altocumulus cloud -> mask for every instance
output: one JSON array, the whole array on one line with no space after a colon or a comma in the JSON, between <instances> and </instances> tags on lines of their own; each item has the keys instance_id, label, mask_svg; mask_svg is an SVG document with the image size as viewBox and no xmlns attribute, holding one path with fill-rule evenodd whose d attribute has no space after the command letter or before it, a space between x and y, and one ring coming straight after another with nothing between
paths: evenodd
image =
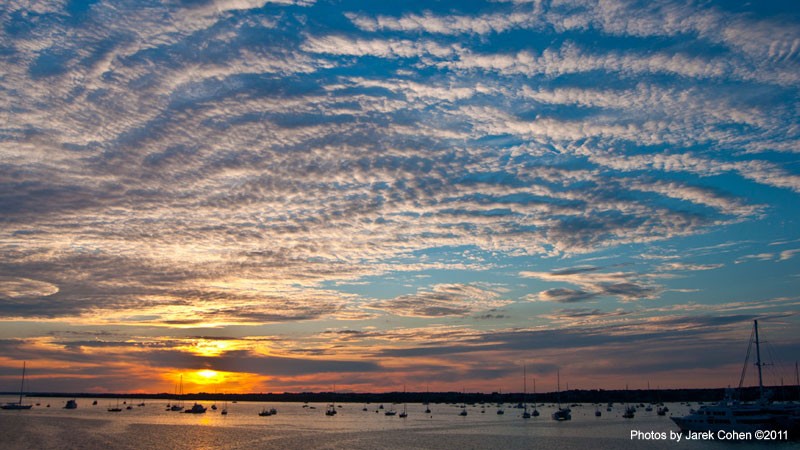
<instances>
[{"instance_id":1,"label":"altocumulus cloud","mask_svg":"<svg viewBox=\"0 0 800 450\"><path fill-rule=\"evenodd\" d=\"M378 316L438 325L477 320L502 307L497 319L510 326L561 325L569 318L616 320L606 306L610 300L638 306L657 298L676 303L701 290L709 303L728 301L713 285L716 275L739 280L738 268L778 267L775 276L788 277L797 263L795 205L800 183L796 161L800 140L796 108L800 67L800 29L796 7L744 5L666 1L649 4L589 0L381 5L363 1L257 0L179 2L101 0L79 8L76 3L15 2L0 7L0 316L12 319L85 319L94 323L183 327L306 323L308 336L318 336L315 320L346 320L355 326ZM691 250L702 237L704 245L730 243L723 256ZM771 283L770 298L789 297L797 282ZM591 303L592 309L557 310L561 303ZM671 255L670 261L641 259L644 253ZM609 259L608 265L581 265L593 257ZM635 260L636 272L617 268ZM746 245L754 226L761 234Z\"/></svg>"}]
</instances>

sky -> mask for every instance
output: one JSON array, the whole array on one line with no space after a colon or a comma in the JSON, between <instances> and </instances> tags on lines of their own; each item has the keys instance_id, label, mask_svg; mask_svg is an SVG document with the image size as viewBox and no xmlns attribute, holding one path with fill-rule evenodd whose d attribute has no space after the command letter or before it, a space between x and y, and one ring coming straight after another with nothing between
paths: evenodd
<instances>
[{"instance_id":1,"label":"sky","mask_svg":"<svg viewBox=\"0 0 800 450\"><path fill-rule=\"evenodd\" d=\"M527 0L373 2L349 0L142 0L58 1L18 0L0 4L0 391L17 391L23 361L28 365L27 391L172 392L182 376L185 392L401 391L522 391L524 366L540 392L556 390L556 375L573 389L737 386L754 318L760 321L767 384L794 383L800 339L800 2ZM745 384L755 384L751 365Z\"/></svg>"}]
</instances>

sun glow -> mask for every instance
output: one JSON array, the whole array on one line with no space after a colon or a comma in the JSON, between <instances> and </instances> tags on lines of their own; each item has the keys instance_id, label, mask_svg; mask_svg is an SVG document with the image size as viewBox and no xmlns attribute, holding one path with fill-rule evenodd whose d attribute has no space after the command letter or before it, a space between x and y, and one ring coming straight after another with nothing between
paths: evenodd
<instances>
[{"instance_id":1,"label":"sun glow","mask_svg":"<svg viewBox=\"0 0 800 450\"><path fill-rule=\"evenodd\" d=\"M196 389L206 389L210 386L214 387L219 386L226 382L227 378L224 373L209 369L200 369L202 370L197 370L184 374L184 381L186 384L187 389L195 390Z\"/></svg>"},{"instance_id":2,"label":"sun glow","mask_svg":"<svg viewBox=\"0 0 800 450\"><path fill-rule=\"evenodd\" d=\"M263 391L265 386L269 384L269 378L265 376L246 372L232 372L215 370L208 368L186 371L175 370L163 373L161 377L164 382L170 383L170 391L187 393L208 392L254 392Z\"/></svg>"},{"instance_id":3,"label":"sun glow","mask_svg":"<svg viewBox=\"0 0 800 450\"><path fill-rule=\"evenodd\" d=\"M197 375L198 375L203 378L210 379L215 378L220 374L214 370L210 370L206 369L207 370L203 370L197 371Z\"/></svg>"}]
</instances>

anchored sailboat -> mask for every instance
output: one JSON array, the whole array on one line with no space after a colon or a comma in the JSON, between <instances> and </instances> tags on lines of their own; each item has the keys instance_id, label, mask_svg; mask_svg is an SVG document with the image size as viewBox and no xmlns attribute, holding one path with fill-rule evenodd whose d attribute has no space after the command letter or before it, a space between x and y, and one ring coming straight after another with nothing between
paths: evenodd
<instances>
[{"instance_id":1,"label":"anchored sailboat","mask_svg":"<svg viewBox=\"0 0 800 450\"><path fill-rule=\"evenodd\" d=\"M400 419L401 418L405 418L409 415L407 414L406 395L406 388L404 384L403 397L404 401L403 406L403 412L399 414Z\"/></svg>"},{"instance_id":2,"label":"anchored sailboat","mask_svg":"<svg viewBox=\"0 0 800 450\"><path fill-rule=\"evenodd\" d=\"M110 407L106 410L109 412L121 412L122 410L123 409L119 407L119 398L117 398L116 401L116 406L112 407Z\"/></svg>"},{"instance_id":3,"label":"anchored sailboat","mask_svg":"<svg viewBox=\"0 0 800 450\"><path fill-rule=\"evenodd\" d=\"M560 402L560 369L557 373L558 401L558 409L551 414L552 419L558 421L562 421L571 420L571 410L568 408L562 408Z\"/></svg>"},{"instance_id":4,"label":"anchored sailboat","mask_svg":"<svg viewBox=\"0 0 800 450\"><path fill-rule=\"evenodd\" d=\"M636 409L634 405L630 405L626 403L624 412L622 415L623 418L630 419L634 418L635 416ZM628 386L626 383L626 390L625 388L626 396L626 402L628 398Z\"/></svg>"},{"instance_id":5,"label":"anchored sailboat","mask_svg":"<svg viewBox=\"0 0 800 450\"><path fill-rule=\"evenodd\" d=\"M176 386L176 397L180 397L180 404L176 401L173 405L169 407L168 411L178 412L183 411L184 407L183 402L183 383L182 379L183 377L181 374L180 379L180 386L179 391Z\"/></svg>"},{"instance_id":6,"label":"anchored sailboat","mask_svg":"<svg viewBox=\"0 0 800 450\"><path fill-rule=\"evenodd\" d=\"M526 367L527 366L523 365L523 383L524 387L523 392L523 411L524 409L522 416L523 419L527 419L531 417L531 415L528 409L525 397L527 392L527 384Z\"/></svg>"},{"instance_id":7,"label":"anchored sailboat","mask_svg":"<svg viewBox=\"0 0 800 450\"><path fill-rule=\"evenodd\" d=\"M27 363L23 362L23 366L22 377L20 388L19 398L18 402L13 402L7 403L1 406L0 405L0 409L9 410L27 410L32 408L33 404L23 404L22 401L24 386L26 364Z\"/></svg>"},{"instance_id":8,"label":"anchored sailboat","mask_svg":"<svg viewBox=\"0 0 800 450\"><path fill-rule=\"evenodd\" d=\"M335 384L333 388L332 400L327 409L325 413L326 416L334 416L338 413L337 412L335 405Z\"/></svg>"},{"instance_id":9,"label":"anchored sailboat","mask_svg":"<svg viewBox=\"0 0 800 450\"><path fill-rule=\"evenodd\" d=\"M732 390L728 389L725 399L715 405L702 406L688 415L681 417L670 417L683 433L708 431L717 432L721 431L726 432L751 433L751 438L759 435L755 432L767 430L787 433L787 439L800 439L800 405L793 403L773 403L769 398L769 392L764 389L762 374L762 365L757 320L755 320L748 349L748 357L754 342L756 349L756 360L755 364L758 370L759 391L760 395L759 400L754 403L743 403L734 399ZM744 369L738 386L741 390L745 375ZM746 360L745 370L748 364Z\"/></svg>"}]
</instances>

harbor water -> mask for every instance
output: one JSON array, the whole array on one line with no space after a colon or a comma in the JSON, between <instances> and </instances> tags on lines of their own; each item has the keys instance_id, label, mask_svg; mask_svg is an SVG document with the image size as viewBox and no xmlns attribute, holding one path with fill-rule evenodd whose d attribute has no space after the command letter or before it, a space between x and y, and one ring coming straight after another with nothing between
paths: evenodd
<instances>
[{"instance_id":1,"label":"harbor water","mask_svg":"<svg viewBox=\"0 0 800 450\"><path fill-rule=\"evenodd\" d=\"M459 416L462 409L459 405L430 404L431 414L425 414L426 405L407 404L408 417L386 416L384 410L391 408L402 412L403 405L361 404L337 404L337 415L325 416L326 404L240 402L233 404L216 403L217 410L210 409L212 402L203 402L208 409L203 415L166 411L166 400L119 400L122 412L109 412L108 408L116 406L116 400L77 398L78 409L62 409L67 399L59 398L26 399L40 404L27 411L0 411L0 449L228 449L566 449L609 449L646 448L661 449L800 448L797 442L737 442L702 439L688 441L671 439L679 430L669 418L639 408L634 419L621 418L625 407L617 403L609 413L604 404L599 408L603 416L595 417L595 405L572 406L572 421L555 422L549 417L555 406L539 405L540 417L522 419L522 410L505 405L505 414L498 416L496 404L467 406L467 416ZM691 406L669 403L670 414L684 415ZM277 414L267 417L257 415L265 408L276 408ZM229 414L220 414L225 406Z\"/></svg>"}]
</instances>

